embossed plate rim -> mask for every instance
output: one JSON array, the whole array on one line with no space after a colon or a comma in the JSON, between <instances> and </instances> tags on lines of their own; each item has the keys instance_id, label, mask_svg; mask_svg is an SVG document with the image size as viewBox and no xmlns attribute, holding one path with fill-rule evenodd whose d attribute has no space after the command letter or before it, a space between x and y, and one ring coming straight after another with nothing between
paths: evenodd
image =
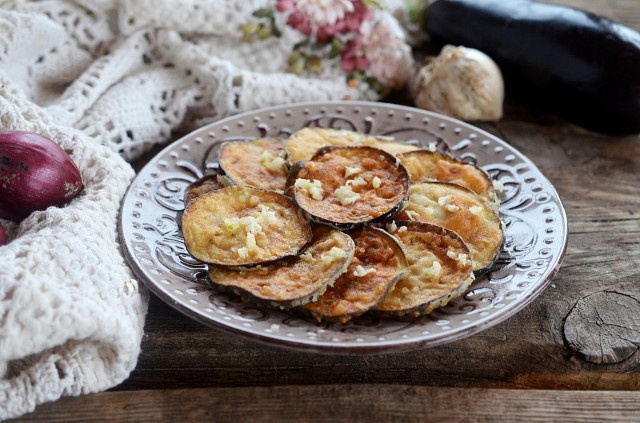
<instances>
[{"instance_id":1,"label":"embossed plate rim","mask_svg":"<svg viewBox=\"0 0 640 423\"><path fill-rule=\"evenodd\" d=\"M449 117L411 107L378 102L354 101L345 102L336 101L332 102L310 102L270 107L243 113L225 118L202 127L184 136L170 144L152 158L138 174L129 187L122 201L118 222L119 237L126 258L135 273L155 295L181 313L203 324L241 335L265 344L327 353L349 354L395 352L435 346L470 336L506 320L524 308L544 290L555 276L563 261L567 247L568 233L566 213L561 200L552 184L528 157L498 137L472 125ZM176 147L211 132L212 128L223 128L227 123L249 118L258 114L292 109L333 107L338 108L343 107L361 107L380 108L386 110L403 112L408 114L415 113L447 122L487 138L507 149L542 177L547 189L557 203L561 220L562 236L562 248L541 279L521 293L521 297L500 309L498 313L489 314L452 329L438 333L390 341L364 341L360 342L346 341L339 343L307 338L290 339L282 334L261 332L231 325L197 310L180 300L160 286L145 270L133 255L125 233L123 212L130 199L132 191L147 168L154 165Z\"/></svg>"}]
</instances>

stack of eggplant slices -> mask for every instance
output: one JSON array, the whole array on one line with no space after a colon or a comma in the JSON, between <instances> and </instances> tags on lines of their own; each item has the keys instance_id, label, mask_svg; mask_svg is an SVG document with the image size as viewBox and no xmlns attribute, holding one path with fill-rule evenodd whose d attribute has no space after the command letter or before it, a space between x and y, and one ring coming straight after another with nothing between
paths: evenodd
<instances>
[{"instance_id":1,"label":"stack of eggplant slices","mask_svg":"<svg viewBox=\"0 0 640 423\"><path fill-rule=\"evenodd\" d=\"M356 316L371 313L383 318L412 318L426 314L464 293L477 276L492 266L503 244L503 233L498 213L499 202L491 178L481 169L436 151L435 144L427 148L397 142L390 138L336 129L304 128L285 140L269 139L225 142L218 151L218 174L206 175L186 189L182 228L186 247L193 256L208 265L208 275L213 287L239 295L245 300L310 316L320 321L345 323Z\"/></svg>"}]
</instances>

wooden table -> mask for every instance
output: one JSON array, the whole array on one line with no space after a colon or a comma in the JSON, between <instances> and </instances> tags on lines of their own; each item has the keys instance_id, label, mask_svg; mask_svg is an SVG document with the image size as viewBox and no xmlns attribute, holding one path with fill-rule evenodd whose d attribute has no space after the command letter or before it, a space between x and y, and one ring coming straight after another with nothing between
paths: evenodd
<instances>
[{"instance_id":1,"label":"wooden table","mask_svg":"<svg viewBox=\"0 0 640 423\"><path fill-rule=\"evenodd\" d=\"M531 305L504 323L466 339L430 349L395 354L355 356L325 355L270 347L193 322L152 296L138 365L127 381L109 392L76 398L68 398L42 406L19 421L172 420L259 421L353 421L422 420L473 421L506 417L510 420L620 421L640 419L640 354L636 352L640 337L640 136L615 138L589 133L530 107L509 95L503 120L478 126L506 140L532 159L557 188L567 210L570 236L566 258L555 280ZM585 8L640 30L640 0L558 0L554 2ZM565 318L572 312L581 319L568 319L566 323L588 341L604 342L604 348L591 351L570 348L564 336ZM612 354L606 355L606 341L617 345Z\"/></svg>"}]
</instances>

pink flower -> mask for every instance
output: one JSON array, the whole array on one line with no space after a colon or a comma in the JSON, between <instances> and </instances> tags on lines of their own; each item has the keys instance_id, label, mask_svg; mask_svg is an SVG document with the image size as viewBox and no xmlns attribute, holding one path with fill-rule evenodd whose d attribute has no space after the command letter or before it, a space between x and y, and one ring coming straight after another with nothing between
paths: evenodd
<instances>
[{"instance_id":1,"label":"pink flower","mask_svg":"<svg viewBox=\"0 0 640 423\"><path fill-rule=\"evenodd\" d=\"M368 9L358 0L353 0L354 11L345 14L343 19L339 20L334 24L330 25L321 26L318 30L316 35L319 41L328 41L337 34L357 33L360 27L364 21L372 19L373 13Z\"/></svg>"},{"instance_id":2,"label":"pink flower","mask_svg":"<svg viewBox=\"0 0 640 423\"><path fill-rule=\"evenodd\" d=\"M281 13L293 11L288 17L287 24L309 36L315 28L318 41L327 42L337 34L357 33L363 21L369 20L373 17L373 13L365 7L361 0L277 0L276 7L277 11Z\"/></svg>"},{"instance_id":3,"label":"pink flower","mask_svg":"<svg viewBox=\"0 0 640 423\"><path fill-rule=\"evenodd\" d=\"M358 38L362 45L362 50L364 55L369 63L368 71L370 75L387 84L399 85L404 84L410 75L412 62L411 53L410 49L400 36L396 34L388 21L383 20L375 22L368 22L363 23L360 29L360 37Z\"/></svg>"},{"instance_id":4,"label":"pink flower","mask_svg":"<svg viewBox=\"0 0 640 423\"><path fill-rule=\"evenodd\" d=\"M279 12L285 12L294 8L295 6L296 0L277 0L276 6L276 10Z\"/></svg>"},{"instance_id":5,"label":"pink flower","mask_svg":"<svg viewBox=\"0 0 640 423\"><path fill-rule=\"evenodd\" d=\"M287 25L301 32L306 36L310 36L313 30L311 22L309 16L303 14L297 11L295 11L288 17L287 21Z\"/></svg>"},{"instance_id":6,"label":"pink flower","mask_svg":"<svg viewBox=\"0 0 640 423\"><path fill-rule=\"evenodd\" d=\"M364 50L368 57L374 57L383 54L388 50L395 47L398 43L397 38L388 22L383 20L384 21L368 22L364 23L360 28L360 38L362 42Z\"/></svg>"},{"instance_id":7,"label":"pink flower","mask_svg":"<svg viewBox=\"0 0 640 423\"><path fill-rule=\"evenodd\" d=\"M343 22L343 30L339 33L357 32L361 25L364 21L369 20L373 18L373 12L365 7L359 0L355 0L353 3L354 7L354 11L345 15Z\"/></svg>"},{"instance_id":8,"label":"pink flower","mask_svg":"<svg viewBox=\"0 0 640 423\"><path fill-rule=\"evenodd\" d=\"M339 20L343 19L346 13L353 12L354 10L354 4L349 0L298 0L295 5L296 10L304 14L309 16L313 24L318 27L328 25L333 25Z\"/></svg>"},{"instance_id":9,"label":"pink flower","mask_svg":"<svg viewBox=\"0 0 640 423\"><path fill-rule=\"evenodd\" d=\"M336 35L334 34L340 33L340 30L343 25L340 24L345 21L343 21L339 21L335 24L331 25L326 25L321 27L317 30L316 35L318 41L324 42L328 41Z\"/></svg>"},{"instance_id":10,"label":"pink flower","mask_svg":"<svg viewBox=\"0 0 640 423\"><path fill-rule=\"evenodd\" d=\"M342 53L342 60L341 64L343 69L345 73L350 73L355 70L365 70L369 65L369 63L363 52L361 48L361 44L356 40L349 40L346 44L344 49Z\"/></svg>"}]
</instances>

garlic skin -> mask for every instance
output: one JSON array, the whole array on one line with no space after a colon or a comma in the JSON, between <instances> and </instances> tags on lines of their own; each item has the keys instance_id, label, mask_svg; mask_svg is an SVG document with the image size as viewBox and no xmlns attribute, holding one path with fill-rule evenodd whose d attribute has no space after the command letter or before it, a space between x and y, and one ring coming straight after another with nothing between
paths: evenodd
<instances>
[{"instance_id":1,"label":"garlic skin","mask_svg":"<svg viewBox=\"0 0 640 423\"><path fill-rule=\"evenodd\" d=\"M492 121L499 120L503 115L504 81L500 70L494 61L485 54L475 49L446 45L438 56L432 59L418 71L413 81L413 94L416 106L466 121Z\"/></svg>"}]
</instances>

